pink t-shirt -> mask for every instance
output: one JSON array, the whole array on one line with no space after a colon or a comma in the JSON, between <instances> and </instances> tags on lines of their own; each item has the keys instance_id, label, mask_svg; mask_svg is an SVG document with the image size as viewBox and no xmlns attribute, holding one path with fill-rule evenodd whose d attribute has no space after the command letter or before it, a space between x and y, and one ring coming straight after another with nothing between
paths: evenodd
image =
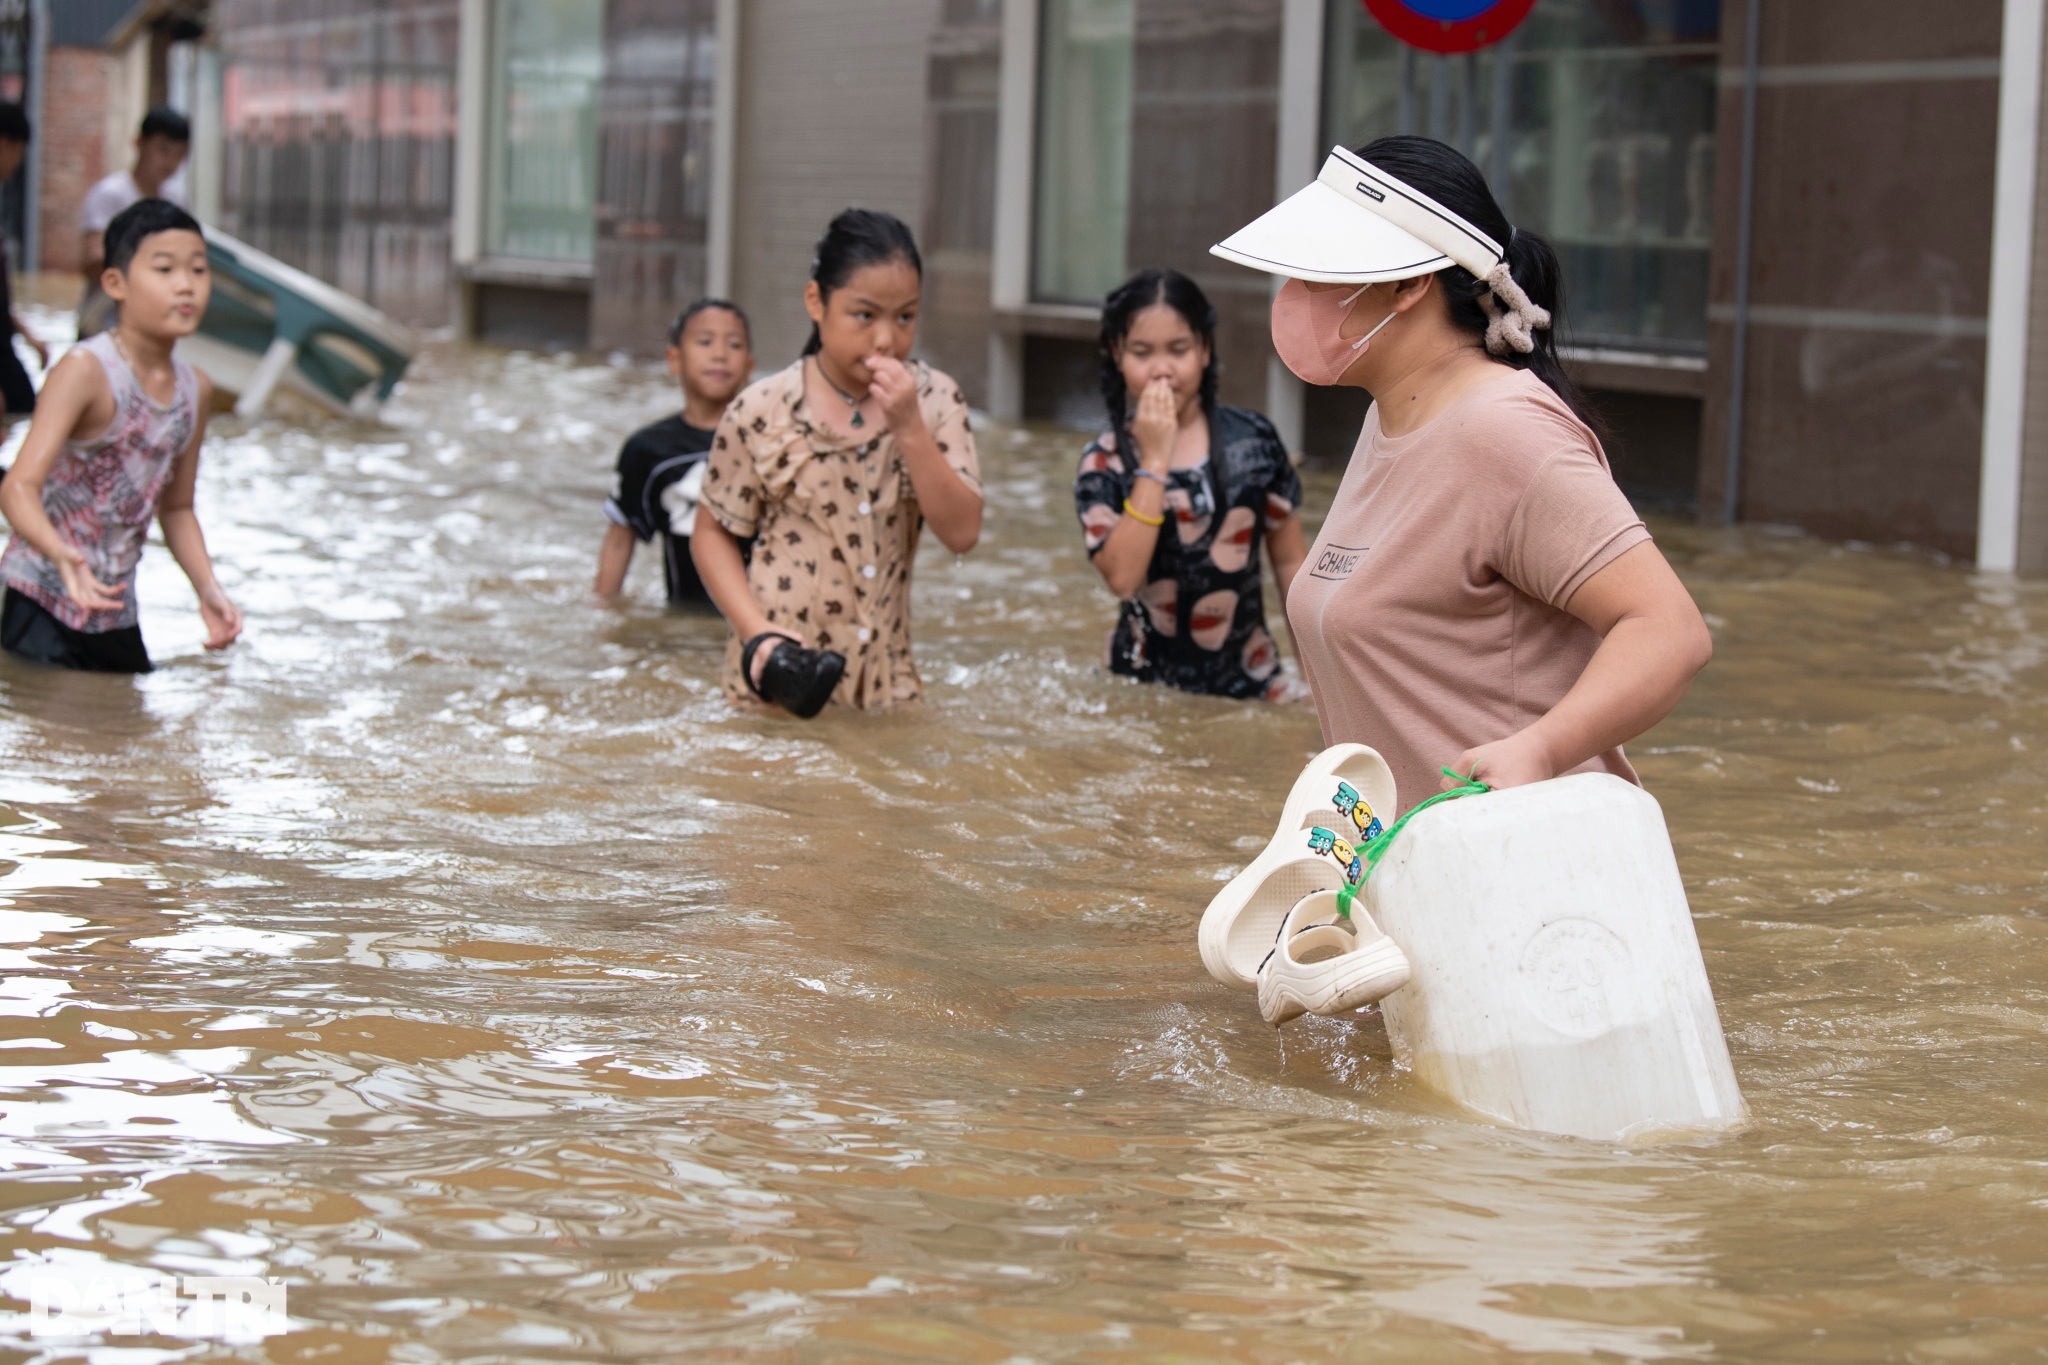
<instances>
[{"instance_id":1,"label":"pink t-shirt","mask_svg":"<svg viewBox=\"0 0 2048 1365\"><path fill-rule=\"evenodd\" d=\"M1562 609L1585 580L1650 535L1614 482L1597 438L1539 378L1505 367L1422 428L1398 438L1381 434L1377 405L1370 411L1333 506L1287 598L1288 616L1328 745L1355 741L1373 746L1390 762L1404 810L1440 789L1440 769L1470 747L1506 738L1548 712L1575 683L1600 642L1595 631ZM1638 780L1618 747L1582 766Z\"/></svg>"}]
</instances>

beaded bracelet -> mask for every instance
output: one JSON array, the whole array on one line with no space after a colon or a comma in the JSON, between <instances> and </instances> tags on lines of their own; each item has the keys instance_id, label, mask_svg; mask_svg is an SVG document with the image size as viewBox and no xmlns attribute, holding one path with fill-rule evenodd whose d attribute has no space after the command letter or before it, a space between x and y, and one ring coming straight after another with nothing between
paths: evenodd
<instances>
[{"instance_id":1,"label":"beaded bracelet","mask_svg":"<svg viewBox=\"0 0 2048 1365\"><path fill-rule=\"evenodd\" d=\"M1134 472L1134 477L1151 479L1159 483L1163 487L1170 487L1170 482L1167 477L1149 470L1140 468Z\"/></svg>"}]
</instances>

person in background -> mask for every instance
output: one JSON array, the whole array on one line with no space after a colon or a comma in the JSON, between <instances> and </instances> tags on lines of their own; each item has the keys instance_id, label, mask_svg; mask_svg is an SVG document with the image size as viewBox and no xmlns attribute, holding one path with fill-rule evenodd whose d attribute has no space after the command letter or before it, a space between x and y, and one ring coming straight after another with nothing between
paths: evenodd
<instances>
[{"instance_id":1,"label":"person in background","mask_svg":"<svg viewBox=\"0 0 2048 1365\"><path fill-rule=\"evenodd\" d=\"M13 336L20 335L37 354L39 369L47 371L49 364L49 348L22 323L12 308L11 283L11 263L0 252L0 315L8 332L0 350L0 420L15 421L34 412L36 391L12 344ZM19 103L0 103L0 184L12 179L20 171L31 136L31 125Z\"/></svg>"},{"instance_id":2,"label":"person in background","mask_svg":"<svg viewBox=\"0 0 2048 1365\"><path fill-rule=\"evenodd\" d=\"M714 437L691 549L703 581L735 632L726 652L725 691L737 703L753 696L808 718L829 700L874 710L918 700L923 686L912 659L909 620L911 567L927 520L943 546L962 555L978 541L984 504L966 400L954 380L909 357L916 339L922 284L921 259L909 228L888 213L847 208L818 242L803 301L815 326L802 358L747 388L729 406ZM758 536L751 562L743 559L738 541Z\"/></svg>"},{"instance_id":3,"label":"person in background","mask_svg":"<svg viewBox=\"0 0 2048 1365\"><path fill-rule=\"evenodd\" d=\"M622 590L636 545L660 536L668 603L673 606L710 607L714 605L698 574L689 547L713 432L733 396L750 380L753 361L748 320L737 306L720 299L700 299L688 305L671 326L665 357L669 373L680 383L684 402L681 412L639 429L625 443L618 456L616 489L603 507L610 524L601 547L595 589L599 597L612 598Z\"/></svg>"},{"instance_id":4,"label":"person in background","mask_svg":"<svg viewBox=\"0 0 2048 1365\"><path fill-rule=\"evenodd\" d=\"M131 169L111 173L92 185L81 206L81 269L86 289L79 308L78 338L82 340L111 326L114 307L99 283L105 266L104 234L115 216L143 198L159 198L186 209L184 191L175 178L190 149L190 127L186 117L167 107L155 107L144 116L135 143L135 158Z\"/></svg>"},{"instance_id":5,"label":"person in background","mask_svg":"<svg viewBox=\"0 0 2048 1365\"><path fill-rule=\"evenodd\" d=\"M1105 299L1100 334L1100 375L1111 427L1083 451L1074 490L1086 551L1121 606L1107 649L1110 671L1188 691L1237 698L1285 699L1290 689L1264 615L1260 548L1263 540L1283 605L1307 550L1299 515L1301 483L1274 426L1257 412L1217 405L1216 312L1199 286L1178 271L1154 269L1135 275Z\"/></svg>"},{"instance_id":6,"label":"person in background","mask_svg":"<svg viewBox=\"0 0 2048 1365\"><path fill-rule=\"evenodd\" d=\"M152 668L138 625L135 576L152 516L159 522L165 543L196 590L209 649L226 648L240 633L243 617L218 584L194 507L194 491L211 390L209 380L172 354L175 342L195 331L211 290L206 245L198 223L180 207L151 198L122 211L107 227L103 286L116 308L113 327L73 347L50 373L37 412L9 476L0 483L0 510L15 533L0 560L0 648L29 660L87 671L141 673Z\"/></svg>"}]
</instances>

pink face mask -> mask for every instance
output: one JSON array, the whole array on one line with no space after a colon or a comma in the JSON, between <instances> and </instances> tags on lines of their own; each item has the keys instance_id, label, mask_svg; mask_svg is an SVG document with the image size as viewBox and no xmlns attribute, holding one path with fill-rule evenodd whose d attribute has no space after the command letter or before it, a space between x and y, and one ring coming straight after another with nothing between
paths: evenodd
<instances>
[{"instance_id":1,"label":"pink face mask","mask_svg":"<svg viewBox=\"0 0 2048 1365\"><path fill-rule=\"evenodd\" d=\"M1311 290L1302 280L1288 279L1272 301L1271 334L1277 352L1290 371L1309 385L1334 386L1368 346L1369 340L1397 316L1394 310L1362 337L1347 341L1340 332L1352 304L1371 284L1364 285L1345 296L1333 289Z\"/></svg>"}]
</instances>

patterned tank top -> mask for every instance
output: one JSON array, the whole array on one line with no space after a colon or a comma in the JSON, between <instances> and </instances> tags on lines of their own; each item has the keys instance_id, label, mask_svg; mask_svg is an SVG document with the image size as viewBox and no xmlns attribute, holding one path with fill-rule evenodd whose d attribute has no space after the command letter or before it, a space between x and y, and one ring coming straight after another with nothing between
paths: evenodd
<instances>
[{"instance_id":1,"label":"patterned tank top","mask_svg":"<svg viewBox=\"0 0 2048 1365\"><path fill-rule=\"evenodd\" d=\"M190 443L198 418L198 381L191 366L174 357L175 392L171 404L158 404L145 393L108 332L79 343L75 348L97 359L110 384L116 410L105 431L86 441L65 441L41 490L43 508L63 540L84 552L89 570L98 581L117 589L124 602L119 610L88 611L71 600L55 565L17 535L0 559L0 581L38 602L64 625L83 632L99 633L138 624L134 578L151 521L178 456Z\"/></svg>"}]
</instances>

